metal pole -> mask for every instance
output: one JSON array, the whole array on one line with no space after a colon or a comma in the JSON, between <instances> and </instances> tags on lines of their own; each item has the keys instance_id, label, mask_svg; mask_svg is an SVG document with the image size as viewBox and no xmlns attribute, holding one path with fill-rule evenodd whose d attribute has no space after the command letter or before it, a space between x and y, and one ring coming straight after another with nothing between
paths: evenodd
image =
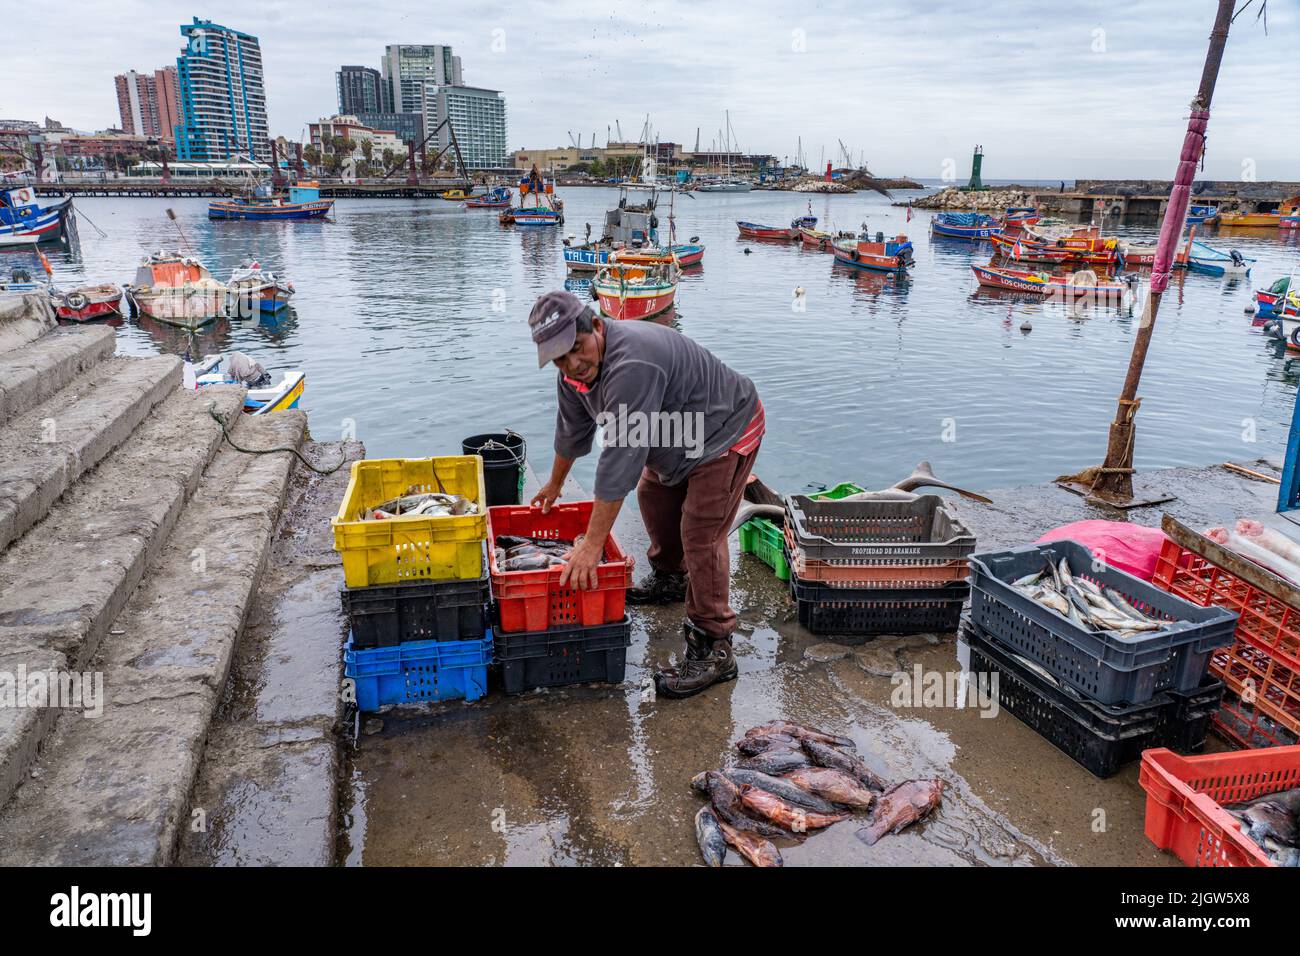
<instances>
[{"instance_id":1,"label":"metal pole","mask_svg":"<svg viewBox=\"0 0 1300 956\"><path fill-rule=\"evenodd\" d=\"M1140 402L1137 393L1161 298L1171 276L1171 266L1188 208L1191 183L1203 152L1210 105L1229 31L1235 0L1220 0L1197 95L1193 102L1179 163L1162 223L1152 273L1146 313L1137 330L1127 375L1117 405L1117 411L1109 430L1107 454L1091 489L1092 495L1117 501L1132 499L1134 420Z\"/></svg>"}]
</instances>

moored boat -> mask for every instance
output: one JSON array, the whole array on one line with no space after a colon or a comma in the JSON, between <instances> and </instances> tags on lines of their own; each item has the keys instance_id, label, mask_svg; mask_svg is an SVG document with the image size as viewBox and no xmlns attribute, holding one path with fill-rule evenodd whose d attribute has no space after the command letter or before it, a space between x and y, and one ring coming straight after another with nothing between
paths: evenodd
<instances>
[{"instance_id":1,"label":"moored boat","mask_svg":"<svg viewBox=\"0 0 1300 956\"><path fill-rule=\"evenodd\" d=\"M228 292L228 310L231 315L249 319L257 314L274 314L287 307L290 297L296 292L292 283L261 267L257 261L248 259L233 271L227 286Z\"/></svg>"},{"instance_id":2,"label":"moored boat","mask_svg":"<svg viewBox=\"0 0 1300 956\"><path fill-rule=\"evenodd\" d=\"M115 284L106 283L94 286L84 286L65 291L51 291L51 303L58 318L75 321L84 321L121 316L122 289Z\"/></svg>"},{"instance_id":3,"label":"moored boat","mask_svg":"<svg viewBox=\"0 0 1300 956\"><path fill-rule=\"evenodd\" d=\"M1294 288L1290 276L1276 281L1266 289L1258 290L1254 293L1257 315L1262 318L1270 318L1282 315L1289 316L1300 316L1300 289Z\"/></svg>"},{"instance_id":4,"label":"moored boat","mask_svg":"<svg viewBox=\"0 0 1300 956\"><path fill-rule=\"evenodd\" d=\"M318 182L302 182L290 187L287 198L273 196L268 185L258 186L250 197L214 200L209 203L208 214L210 219L226 220L275 221L289 221L325 218L333 207L335 201L320 199Z\"/></svg>"},{"instance_id":5,"label":"moored boat","mask_svg":"<svg viewBox=\"0 0 1300 956\"><path fill-rule=\"evenodd\" d=\"M180 254L160 251L144 257L137 270L135 281L125 286L126 297L136 312L163 322L189 328L200 326L226 314L227 290L223 284L215 280L207 269L195 259Z\"/></svg>"},{"instance_id":6,"label":"moored boat","mask_svg":"<svg viewBox=\"0 0 1300 956\"><path fill-rule=\"evenodd\" d=\"M837 239L854 239L854 234L850 232L838 232L834 233L809 227L802 227L799 231L799 238L803 245L825 252L832 252L834 243Z\"/></svg>"},{"instance_id":7,"label":"moored boat","mask_svg":"<svg viewBox=\"0 0 1300 956\"><path fill-rule=\"evenodd\" d=\"M242 409L247 413L257 415L297 408L305 388L305 373L299 370L286 371L278 381L258 363L242 352L233 352L229 356L207 355L193 366L193 388L222 384L239 384L247 387Z\"/></svg>"},{"instance_id":8,"label":"moored boat","mask_svg":"<svg viewBox=\"0 0 1300 956\"><path fill-rule=\"evenodd\" d=\"M1187 261L1187 268L1191 271L1214 276L1235 275L1250 275L1250 265L1257 260L1244 257L1235 249L1224 252L1200 241L1192 241L1191 252Z\"/></svg>"},{"instance_id":9,"label":"moored boat","mask_svg":"<svg viewBox=\"0 0 1300 956\"><path fill-rule=\"evenodd\" d=\"M1120 301L1127 287L1124 283L1097 275L1093 270L1082 270L1066 276L997 267L972 265L971 269L982 287L1042 295L1067 295L1071 297L1096 296Z\"/></svg>"},{"instance_id":10,"label":"moored boat","mask_svg":"<svg viewBox=\"0 0 1300 956\"><path fill-rule=\"evenodd\" d=\"M968 212L970 213L940 213L931 220L931 232L937 236L970 240L986 240L1002 228L992 216L982 213Z\"/></svg>"},{"instance_id":11,"label":"moored boat","mask_svg":"<svg viewBox=\"0 0 1300 956\"><path fill-rule=\"evenodd\" d=\"M65 198L46 206L42 206L33 187L21 187L0 192L0 246L21 245L60 241L72 228L72 198Z\"/></svg>"},{"instance_id":12,"label":"moored boat","mask_svg":"<svg viewBox=\"0 0 1300 956\"><path fill-rule=\"evenodd\" d=\"M1075 263L1112 267L1119 263L1122 251L1118 240L1112 237L1101 237L1095 227L1081 227L1069 233L1046 236L1027 227L1018 235L995 233L989 236L996 249L1008 258L1021 262L1054 264Z\"/></svg>"},{"instance_id":13,"label":"moored boat","mask_svg":"<svg viewBox=\"0 0 1300 956\"><path fill-rule=\"evenodd\" d=\"M615 261L599 271L592 281L592 288L603 314L614 319L647 319L665 312L673 307L680 270L675 262L669 260L647 261L650 257L643 254L635 261L621 262Z\"/></svg>"},{"instance_id":14,"label":"moored boat","mask_svg":"<svg viewBox=\"0 0 1300 956\"><path fill-rule=\"evenodd\" d=\"M701 265L706 247L698 242L672 244L669 248L676 258L679 267L686 268Z\"/></svg>"},{"instance_id":15,"label":"moored boat","mask_svg":"<svg viewBox=\"0 0 1300 956\"><path fill-rule=\"evenodd\" d=\"M548 226L562 224L564 220L563 211L563 203L554 193L554 181L544 181L534 164L529 174L522 178L519 183L520 201L518 206L507 208L501 215L501 221L527 226Z\"/></svg>"},{"instance_id":16,"label":"moored boat","mask_svg":"<svg viewBox=\"0 0 1300 956\"><path fill-rule=\"evenodd\" d=\"M1218 207L1211 205L1191 205L1186 218L1186 222L1193 225L1214 222L1219 218L1219 211Z\"/></svg>"},{"instance_id":17,"label":"moored boat","mask_svg":"<svg viewBox=\"0 0 1300 956\"><path fill-rule=\"evenodd\" d=\"M741 236L747 238L781 240L787 241L799 236L799 227L777 227L745 221L737 221L737 226Z\"/></svg>"},{"instance_id":18,"label":"moored boat","mask_svg":"<svg viewBox=\"0 0 1300 956\"><path fill-rule=\"evenodd\" d=\"M659 241L657 216L658 188L655 184L625 184L620 184L618 203L614 208L606 211L601 233L598 239L591 239L591 229L588 223L586 242L574 244L571 237L565 240L563 257L566 268L574 272L593 272L608 264L611 254L621 249L655 248Z\"/></svg>"},{"instance_id":19,"label":"moored boat","mask_svg":"<svg viewBox=\"0 0 1300 956\"><path fill-rule=\"evenodd\" d=\"M508 208L510 201L510 190L503 186L497 186L484 195L470 197L465 200L465 207L470 208Z\"/></svg>"},{"instance_id":20,"label":"moored boat","mask_svg":"<svg viewBox=\"0 0 1300 956\"><path fill-rule=\"evenodd\" d=\"M907 237L901 234L889 240L879 233L873 242L864 231L859 237L835 240L832 246L836 262L852 268L874 272L901 274L909 268L913 261L913 247Z\"/></svg>"}]
</instances>

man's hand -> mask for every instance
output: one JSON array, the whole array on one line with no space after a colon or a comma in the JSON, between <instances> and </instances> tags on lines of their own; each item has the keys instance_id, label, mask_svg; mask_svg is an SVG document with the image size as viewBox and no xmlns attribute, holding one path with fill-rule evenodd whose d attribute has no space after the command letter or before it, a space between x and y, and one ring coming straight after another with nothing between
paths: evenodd
<instances>
[{"instance_id":1,"label":"man's hand","mask_svg":"<svg viewBox=\"0 0 1300 956\"><path fill-rule=\"evenodd\" d=\"M559 483L549 481L541 487L531 501L531 507L540 507L543 514L549 513L550 508L560 496L561 492Z\"/></svg>"},{"instance_id":2,"label":"man's hand","mask_svg":"<svg viewBox=\"0 0 1300 956\"><path fill-rule=\"evenodd\" d=\"M603 558L604 540L597 542L589 536L583 538L572 550L566 564L561 573L560 586L578 589L595 589L597 585L597 568Z\"/></svg>"}]
</instances>

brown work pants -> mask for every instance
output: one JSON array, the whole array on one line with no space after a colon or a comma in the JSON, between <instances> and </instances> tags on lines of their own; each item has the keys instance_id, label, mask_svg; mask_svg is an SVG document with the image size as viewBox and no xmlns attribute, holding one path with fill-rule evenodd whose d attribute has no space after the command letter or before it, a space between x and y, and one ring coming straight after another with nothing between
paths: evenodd
<instances>
[{"instance_id":1,"label":"brown work pants","mask_svg":"<svg viewBox=\"0 0 1300 956\"><path fill-rule=\"evenodd\" d=\"M654 569L667 573L685 570L689 576L686 598L686 614L697 627L714 637L730 637L737 619L729 603L730 568L728 537L758 451L757 447L751 454L741 456L733 451L693 469L684 481L672 486L663 484L649 468L644 470L637 487L638 502L650 542L647 558Z\"/></svg>"}]
</instances>

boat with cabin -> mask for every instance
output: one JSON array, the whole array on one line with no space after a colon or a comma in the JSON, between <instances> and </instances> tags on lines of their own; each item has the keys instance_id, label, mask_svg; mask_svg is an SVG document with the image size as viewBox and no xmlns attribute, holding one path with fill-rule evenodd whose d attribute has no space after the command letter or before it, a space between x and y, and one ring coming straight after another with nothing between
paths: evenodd
<instances>
[{"instance_id":1,"label":"boat with cabin","mask_svg":"<svg viewBox=\"0 0 1300 956\"><path fill-rule=\"evenodd\" d=\"M553 180L545 181L534 164L528 175L519 180L519 206L509 207L503 211L500 217L501 222L527 226L550 226L563 224L563 202L555 196Z\"/></svg>"},{"instance_id":2,"label":"boat with cabin","mask_svg":"<svg viewBox=\"0 0 1300 956\"><path fill-rule=\"evenodd\" d=\"M903 274L913 263L913 247L906 235L900 234L888 240L879 230L873 240L865 228L857 237L837 240L831 245L836 263L855 269L873 272Z\"/></svg>"},{"instance_id":3,"label":"boat with cabin","mask_svg":"<svg viewBox=\"0 0 1300 956\"><path fill-rule=\"evenodd\" d=\"M298 183L290 186L286 197L274 195L272 187L266 183L258 185L249 196L215 200L209 203L208 214L210 219L221 220L289 221L325 218L332 209L334 200L321 200L318 181Z\"/></svg>"},{"instance_id":4,"label":"boat with cabin","mask_svg":"<svg viewBox=\"0 0 1300 956\"><path fill-rule=\"evenodd\" d=\"M209 271L194 258L176 253L158 251L145 257L138 266L135 280L125 287L126 298L135 312L166 323L188 328L196 328L227 314L227 287L212 277Z\"/></svg>"}]
</instances>

